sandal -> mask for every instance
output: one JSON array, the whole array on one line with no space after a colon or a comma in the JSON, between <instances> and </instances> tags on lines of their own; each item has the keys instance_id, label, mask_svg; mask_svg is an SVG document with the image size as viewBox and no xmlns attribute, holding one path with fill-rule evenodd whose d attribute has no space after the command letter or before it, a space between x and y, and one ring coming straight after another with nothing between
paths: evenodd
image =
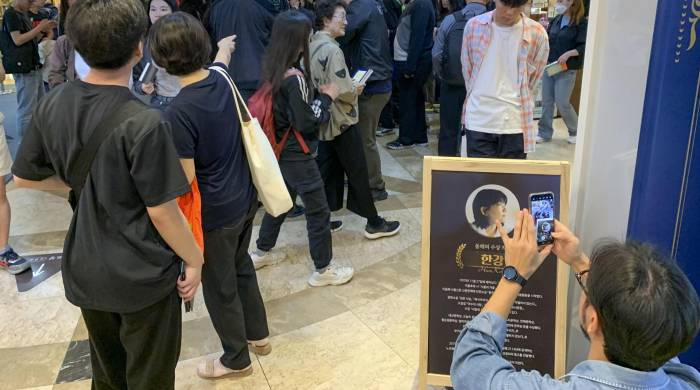
<instances>
[{"instance_id":1,"label":"sandal","mask_svg":"<svg viewBox=\"0 0 700 390\"><path fill-rule=\"evenodd\" d=\"M197 367L197 374L200 378L209 380L226 378L243 377L251 375L253 372L252 364L240 370L234 370L224 366L219 359L207 359Z\"/></svg>"}]
</instances>

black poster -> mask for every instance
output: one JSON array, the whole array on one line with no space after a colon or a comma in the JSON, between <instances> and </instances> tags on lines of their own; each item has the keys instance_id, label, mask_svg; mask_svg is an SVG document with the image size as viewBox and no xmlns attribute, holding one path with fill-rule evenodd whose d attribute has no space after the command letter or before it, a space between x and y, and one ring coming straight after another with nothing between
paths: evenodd
<instances>
[{"instance_id":1,"label":"black poster","mask_svg":"<svg viewBox=\"0 0 700 390\"><path fill-rule=\"evenodd\" d=\"M560 176L467 172L432 171L431 199L428 364L428 373L449 375L455 342L466 323L479 313L500 280L504 262L504 248L494 222L500 219L509 233L513 231L517 211L528 206L528 197L530 193L553 192L555 201L555 218L560 216ZM557 268L557 258L552 254L529 281L514 305L508 321L508 330L503 356L518 369L536 370L554 375Z\"/></svg>"}]
</instances>

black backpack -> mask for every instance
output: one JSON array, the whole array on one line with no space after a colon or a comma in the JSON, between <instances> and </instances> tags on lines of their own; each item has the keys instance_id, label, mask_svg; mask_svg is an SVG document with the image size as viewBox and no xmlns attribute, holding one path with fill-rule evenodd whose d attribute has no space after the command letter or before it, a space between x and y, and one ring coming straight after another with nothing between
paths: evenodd
<instances>
[{"instance_id":1,"label":"black backpack","mask_svg":"<svg viewBox=\"0 0 700 390\"><path fill-rule=\"evenodd\" d=\"M25 74L37 69L39 62L37 41L32 40L20 46L16 46L13 41L9 30L6 25L6 21L4 18L2 22L2 27L0 31L0 51L2 54L2 63L7 73L12 74Z\"/></svg>"},{"instance_id":2,"label":"black backpack","mask_svg":"<svg viewBox=\"0 0 700 390\"><path fill-rule=\"evenodd\" d=\"M446 35L441 60L441 79L451 85L464 85L464 80L462 72L461 55L464 30L469 19L477 15L470 12L466 16L461 9L453 13L455 21L449 29Z\"/></svg>"}]
</instances>

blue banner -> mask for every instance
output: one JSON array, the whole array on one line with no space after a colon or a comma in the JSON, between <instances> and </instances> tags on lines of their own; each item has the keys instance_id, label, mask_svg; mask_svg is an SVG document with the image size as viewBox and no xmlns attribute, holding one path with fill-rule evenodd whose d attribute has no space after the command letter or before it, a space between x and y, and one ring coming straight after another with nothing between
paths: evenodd
<instances>
[{"instance_id":1,"label":"blue banner","mask_svg":"<svg viewBox=\"0 0 700 390\"><path fill-rule=\"evenodd\" d=\"M644 107L628 229L629 238L652 243L676 259L698 291L700 287L700 209L698 205L700 199L700 150L695 151L700 113L700 0L659 0L658 5ZM680 356L684 362L700 369L700 341L696 340L691 350Z\"/></svg>"}]
</instances>

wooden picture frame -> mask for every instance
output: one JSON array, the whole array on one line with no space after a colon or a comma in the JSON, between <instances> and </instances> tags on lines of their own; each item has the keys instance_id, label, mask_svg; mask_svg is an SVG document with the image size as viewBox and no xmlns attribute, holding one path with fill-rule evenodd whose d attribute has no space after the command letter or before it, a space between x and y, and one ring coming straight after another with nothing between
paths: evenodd
<instances>
[{"instance_id":1,"label":"wooden picture frame","mask_svg":"<svg viewBox=\"0 0 700 390\"><path fill-rule=\"evenodd\" d=\"M437 171L481 173L560 176L560 186L559 199L554 199L559 205L559 219L563 224L568 224L570 186L570 167L569 162L522 160L478 159L445 157L425 157L423 165L423 201L421 266L421 296L419 373L418 374L419 389L425 389L427 385L452 386L449 375L430 373L428 369L430 301L430 284L431 224L433 173ZM556 271L556 292L554 356L554 376L559 377L565 374L566 366L568 302L568 287L570 267L561 261L558 261Z\"/></svg>"}]
</instances>

